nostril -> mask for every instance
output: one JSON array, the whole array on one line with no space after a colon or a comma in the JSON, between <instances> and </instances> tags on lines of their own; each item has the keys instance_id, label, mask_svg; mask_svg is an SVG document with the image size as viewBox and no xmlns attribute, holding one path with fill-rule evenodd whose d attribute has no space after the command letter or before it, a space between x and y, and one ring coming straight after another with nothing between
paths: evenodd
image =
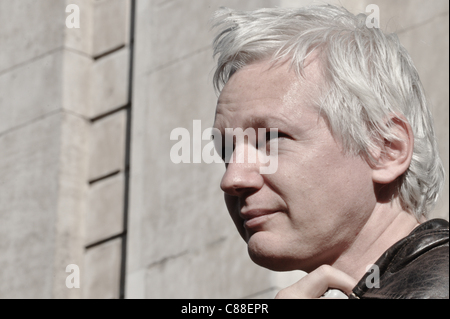
<instances>
[{"instance_id":1,"label":"nostril","mask_svg":"<svg viewBox=\"0 0 450 319\"><path fill-rule=\"evenodd\" d=\"M235 196L239 193L239 190L242 186L239 185L236 180L231 180L228 178L226 178L226 173L223 177L220 186L223 191L227 194L229 194Z\"/></svg>"},{"instance_id":2,"label":"nostril","mask_svg":"<svg viewBox=\"0 0 450 319\"><path fill-rule=\"evenodd\" d=\"M234 196L241 196L258 191L262 187L264 183L264 179L260 174L258 169L245 164L236 164L230 163L221 181L220 186L223 191L227 194Z\"/></svg>"}]
</instances>

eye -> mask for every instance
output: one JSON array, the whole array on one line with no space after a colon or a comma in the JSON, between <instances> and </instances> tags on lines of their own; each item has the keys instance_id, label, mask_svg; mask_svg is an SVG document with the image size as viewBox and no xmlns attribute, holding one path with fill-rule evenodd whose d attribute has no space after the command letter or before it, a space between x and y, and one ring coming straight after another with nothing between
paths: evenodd
<instances>
[{"instance_id":1,"label":"eye","mask_svg":"<svg viewBox=\"0 0 450 319\"><path fill-rule=\"evenodd\" d=\"M267 143L271 141L271 140L283 138L288 138L290 137L286 134L282 132L278 131L273 131L267 131L265 135L265 142ZM264 146L262 145L263 141L260 141L261 144L258 146Z\"/></svg>"},{"instance_id":2,"label":"eye","mask_svg":"<svg viewBox=\"0 0 450 319\"><path fill-rule=\"evenodd\" d=\"M266 141L270 141L271 140L279 137L279 132L275 131L268 131L266 134Z\"/></svg>"}]
</instances>

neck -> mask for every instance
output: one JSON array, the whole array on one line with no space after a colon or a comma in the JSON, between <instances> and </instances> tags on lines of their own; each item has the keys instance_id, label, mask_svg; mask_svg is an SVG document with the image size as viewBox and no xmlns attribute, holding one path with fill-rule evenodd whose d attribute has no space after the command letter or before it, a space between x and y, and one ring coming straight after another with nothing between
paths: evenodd
<instances>
[{"instance_id":1,"label":"neck","mask_svg":"<svg viewBox=\"0 0 450 319\"><path fill-rule=\"evenodd\" d=\"M395 199L394 203L378 203L375 208L371 216L353 243L333 264L334 267L346 273L355 279L360 280L366 272L366 267L373 265L384 252L398 241L407 236L419 223L413 215L403 210Z\"/></svg>"}]
</instances>

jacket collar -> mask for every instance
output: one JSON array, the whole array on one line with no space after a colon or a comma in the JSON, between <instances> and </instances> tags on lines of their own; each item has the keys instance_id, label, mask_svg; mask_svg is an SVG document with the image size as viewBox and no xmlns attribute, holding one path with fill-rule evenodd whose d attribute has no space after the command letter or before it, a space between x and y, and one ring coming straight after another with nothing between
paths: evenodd
<instances>
[{"instance_id":1,"label":"jacket collar","mask_svg":"<svg viewBox=\"0 0 450 319\"><path fill-rule=\"evenodd\" d=\"M417 227L406 237L402 239L392 246L379 258L375 264L379 267L379 272L381 280L386 272L394 273L401 269L419 256L435 247L447 244L448 246L449 238L449 225L448 221L441 219L433 219L422 224ZM352 298L358 298L364 295L368 288L366 284L366 278L372 274L370 272L365 274L353 290Z\"/></svg>"}]
</instances>

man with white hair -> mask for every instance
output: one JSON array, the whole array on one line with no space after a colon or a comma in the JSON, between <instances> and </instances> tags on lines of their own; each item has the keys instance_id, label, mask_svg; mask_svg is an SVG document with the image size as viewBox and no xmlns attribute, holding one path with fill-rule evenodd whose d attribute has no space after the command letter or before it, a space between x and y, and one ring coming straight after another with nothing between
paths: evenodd
<instances>
[{"instance_id":1,"label":"man with white hair","mask_svg":"<svg viewBox=\"0 0 450 319\"><path fill-rule=\"evenodd\" d=\"M214 54L218 59L214 80L219 95L214 126L221 134L223 139L217 148L225 160L226 171L221 182L228 210L240 234L247 243L250 257L258 265L277 271L302 270L310 273L294 285L279 292L276 298L319 298L330 289L338 289L351 298L448 298L448 222L444 220L428 220L427 217L443 187L444 171L438 154L431 116L419 77L410 57L395 34L384 34L380 29L366 27L366 15L355 16L344 9L329 5L292 9L262 9L251 12L240 12L224 8L218 11L214 18L214 25L219 31L214 43ZM272 174L261 174L262 161L232 161L236 156L250 151L265 152L272 147L277 149L278 169ZM237 140L226 155L221 148L230 129L251 129L267 135ZM367 279L373 274L365 270L371 268L380 278L376 284ZM271 127L279 130L276 135L270 133Z\"/></svg>"}]
</instances>

